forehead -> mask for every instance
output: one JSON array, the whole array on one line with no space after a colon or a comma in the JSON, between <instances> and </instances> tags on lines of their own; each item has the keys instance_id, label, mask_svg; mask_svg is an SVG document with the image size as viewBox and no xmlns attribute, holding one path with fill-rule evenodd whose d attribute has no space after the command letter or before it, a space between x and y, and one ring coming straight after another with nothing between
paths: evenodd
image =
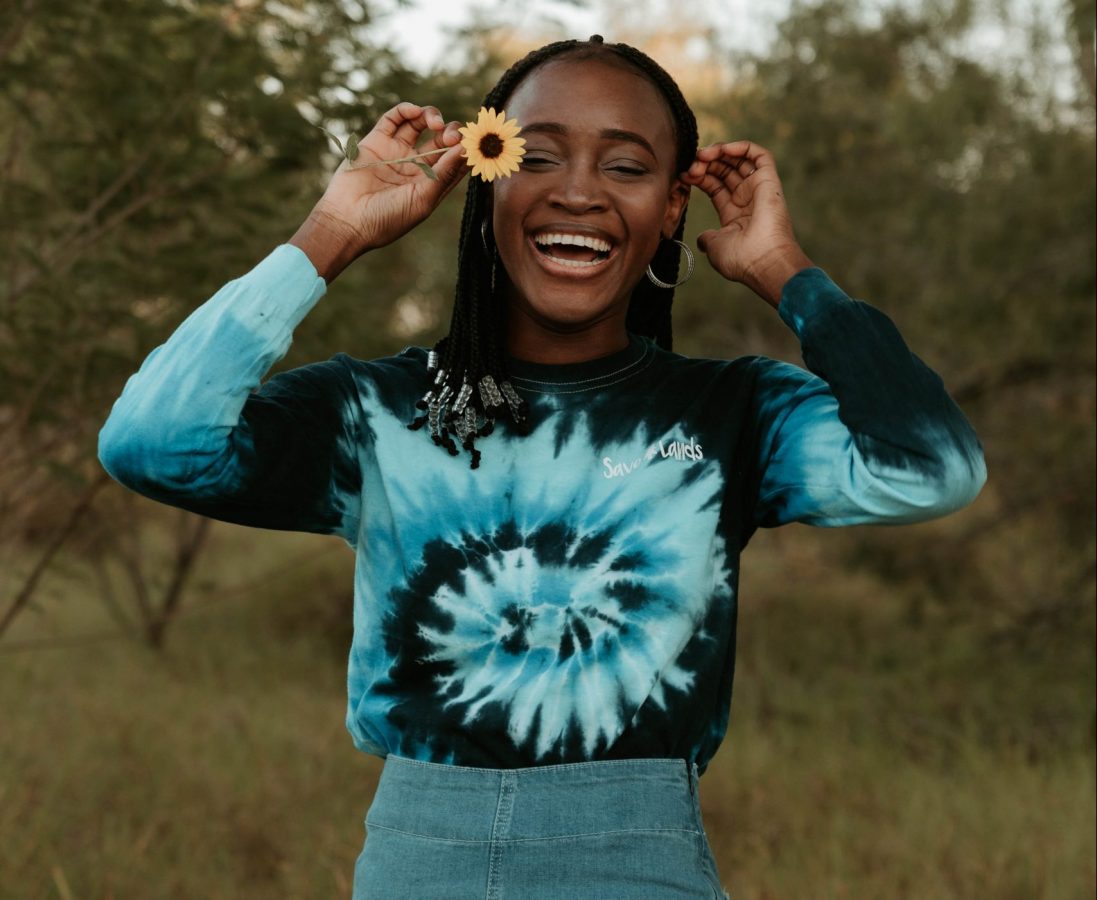
<instances>
[{"instance_id":1,"label":"forehead","mask_svg":"<svg viewBox=\"0 0 1097 900\"><path fill-rule=\"evenodd\" d=\"M632 131L647 137L660 155L676 156L673 120L666 101L658 89L647 78L625 65L594 59L565 59L551 61L537 68L523 79L506 103L506 117L517 119L520 126L540 122L555 122L563 125L571 132L587 132L609 129Z\"/></svg>"}]
</instances>

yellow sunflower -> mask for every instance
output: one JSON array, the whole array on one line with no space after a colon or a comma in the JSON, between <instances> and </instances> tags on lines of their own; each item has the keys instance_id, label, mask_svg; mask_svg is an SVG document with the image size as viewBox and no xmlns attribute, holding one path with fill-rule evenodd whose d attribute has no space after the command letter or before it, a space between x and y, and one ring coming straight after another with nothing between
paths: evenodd
<instances>
[{"instance_id":1,"label":"yellow sunflower","mask_svg":"<svg viewBox=\"0 0 1097 900\"><path fill-rule=\"evenodd\" d=\"M466 152L467 164L472 167L472 174L490 183L496 176L507 177L519 168L519 161L525 152L524 147L525 139L517 137L520 129L516 120L505 120L505 110L497 114L493 108L487 109L480 107L476 123L470 122L459 129L462 136L461 144Z\"/></svg>"}]
</instances>

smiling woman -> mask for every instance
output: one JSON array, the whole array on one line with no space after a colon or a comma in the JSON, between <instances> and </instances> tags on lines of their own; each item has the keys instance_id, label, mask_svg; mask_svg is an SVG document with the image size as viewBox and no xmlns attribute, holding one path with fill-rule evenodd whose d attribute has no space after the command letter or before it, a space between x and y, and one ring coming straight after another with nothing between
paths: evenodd
<instances>
[{"instance_id":1,"label":"smiling woman","mask_svg":"<svg viewBox=\"0 0 1097 900\"><path fill-rule=\"evenodd\" d=\"M484 100L496 129L520 122L525 146L517 172L473 125L446 124L437 108L401 102L359 143L360 167L342 166L295 236L196 310L128 382L100 435L100 459L119 481L157 500L237 523L338 534L357 551L346 724L357 747L386 759L355 873L354 898L708 898L725 896L701 819L698 781L725 735L732 688L740 554L757 527L914 522L946 514L972 501L986 478L980 443L962 413L883 313L848 296L798 247L772 154L750 139L697 147L696 122L672 78L639 50L595 39L551 44L516 62ZM451 331L436 345L369 362L344 355L259 380L286 351L296 327L347 263L408 233L443 201L482 150L489 159L468 185L458 249L458 275ZM808 370L766 358L688 359L672 352L670 311L679 268L686 209L693 187L712 201L721 225L697 238L714 270L753 289L798 336ZM434 173L372 164L408 157L425 131Z\"/></svg>"}]
</instances>

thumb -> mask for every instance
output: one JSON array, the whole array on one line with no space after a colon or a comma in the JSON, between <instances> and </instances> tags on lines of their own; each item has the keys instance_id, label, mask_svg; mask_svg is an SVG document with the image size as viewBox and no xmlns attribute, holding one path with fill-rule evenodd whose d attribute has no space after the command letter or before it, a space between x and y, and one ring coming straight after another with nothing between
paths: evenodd
<instances>
[{"instance_id":1,"label":"thumb","mask_svg":"<svg viewBox=\"0 0 1097 900\"><path fill-rule=\"evenodd\" d=\"M718 232L712 229L709 229L699 234L696 241L698 247L702 252L707 254L710 242L715 238Z\"/></svg>"},{"instance_id":2,"label":"thumb","mask_svg":"<svg viewBox=\"0 0 1097 900\"><path fill-rule=\"evenodd\" d=\"M449 148L447 152L441 155L433 167L435 173L438 177L438 182L444 196L453 188L470 169L466 164L462 146L458 144Z\"/></svg>"}]
</instances>

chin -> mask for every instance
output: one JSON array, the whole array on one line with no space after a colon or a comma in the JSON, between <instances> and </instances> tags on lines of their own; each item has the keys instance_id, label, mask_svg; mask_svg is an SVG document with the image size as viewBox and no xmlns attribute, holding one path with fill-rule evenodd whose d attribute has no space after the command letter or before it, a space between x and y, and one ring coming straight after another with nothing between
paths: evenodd
<instances>
[{"instance_id":1,"label":"chin","mask_svg":"<svg viewBox=\"0 0 1097 900\"><path fill-rule=\"evenodd\" d=\"M619 316L623 318L627 311L627 301L616 301L606 298L584 297L576 290L559 297L543 296L534 301L525 300L518 304L519 314L528 316L545 329L567 333L582 331Z\"/></svg>"}]
</instances>

